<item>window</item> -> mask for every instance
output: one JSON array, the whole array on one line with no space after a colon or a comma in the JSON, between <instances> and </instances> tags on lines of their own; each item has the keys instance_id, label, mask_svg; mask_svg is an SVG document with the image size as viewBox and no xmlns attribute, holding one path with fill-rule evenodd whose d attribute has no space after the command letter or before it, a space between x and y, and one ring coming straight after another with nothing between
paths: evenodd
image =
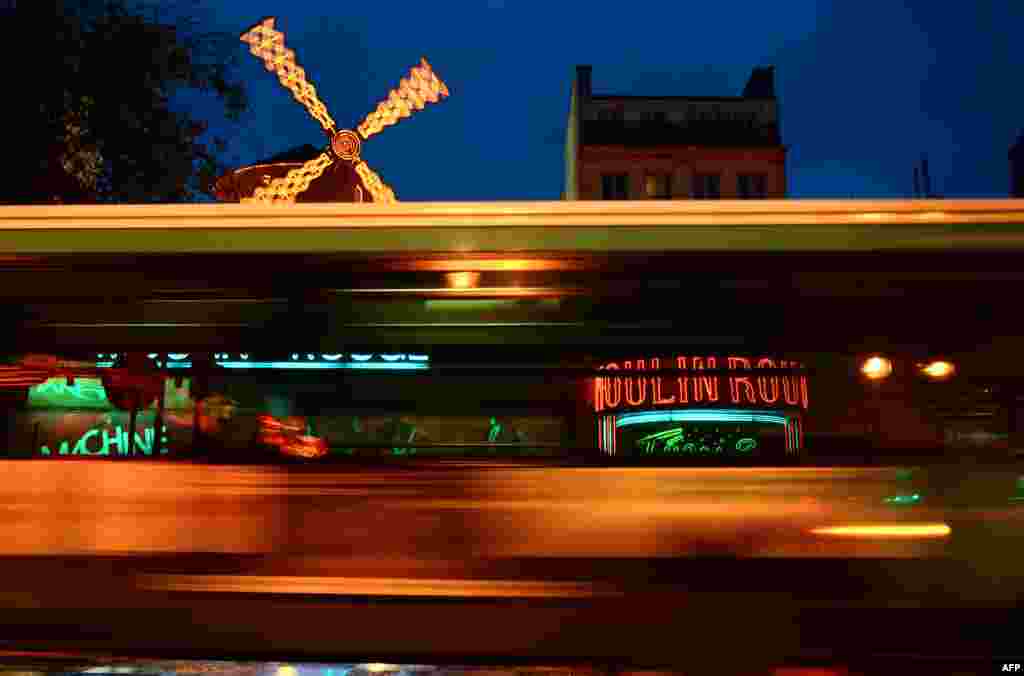
<instances>
[{"instance_id":1,"label":"window","mask_svg":"<svg viewBox=\"0 0 1024 676\"><path fill-rule=\"evenodd\" d=\"M621 200L628 199L629 195L629 186L628 175L624 174L606 174L602 176L602 199L607 200Z\"/></svg>"},{"instance_id":2,"label":"window","mask_svg":"<svg viewBox=\"0 0 1024 676\"><path fill-rule=\"evenodd\" d=\"M653 199L671 199L671 174L650 174L646 176L645 185L645 192L647 197Z\"/></svg>"},{"instance_id":3,"label":"window","mask_svg":"<svg viewBox=\"0 0 1024 676\"><path fill-rule=\"evenodd\" d=\"M767 196L766 183L766 176L762 174L742 174L738 176L737 193L740 199L749 199L764 198Z\"/></svg>"},{"instance_id":4,"label":"window","mask_svg":"<svg viewBox=\"0 0 1024 676\"><path fill-rule=\"evenodd\" d=\"M597 118L600 121L618 121L620 122L624 120L624 115L622 110L608 109L603 109L598 111Z\"/></svg>"},{"instance_id":5,"label":"window","mask_svg":"<svg viewBox=\"0 0 1024 676\"><path fill-rule=\"evenodd\" d=\"M695 174L693 182L693 192L692 197L695 199L716 199L720 198L720 177L716 174Z\"/></svg>"},{"instance_id":6,"label":"window","mask_svg":"<svg viewBox=\"0 0 1024 676\"><path fill-rule=\"evenodd\" d=\"M650 113L651 122L659 124L664 124L668 122L667 113L664 111L655 111Z\"/></svg>"}]
</instances>

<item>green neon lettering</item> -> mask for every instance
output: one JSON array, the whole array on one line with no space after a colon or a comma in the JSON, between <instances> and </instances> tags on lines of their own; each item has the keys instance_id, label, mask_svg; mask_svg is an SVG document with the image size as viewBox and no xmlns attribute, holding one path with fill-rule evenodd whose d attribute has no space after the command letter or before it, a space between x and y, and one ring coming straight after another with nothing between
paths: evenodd
<instances>
[{"instance_id":1,"label":"green neon lettering","mask_svg":"<svg viewBox=\"0 0 1024 676\"><path fill-rule=\"evenodd\" d=\"M757 448L757 443L755 439L749 437L745 437L737 440L735 445L735 449L740 452L749 452Z\"/></svg>"},{"instance_id":2,"label":"green neon lettering","mask_svg":"<svg viewBox=\"0 0 1024 676\"><path fill-rule=\"evenodd\" d=\"M58 455L69 455L71 452L70 446L70 442L66 440L60 442L58 450ZM45 444L40 449L41 455L47 456L51 455L51 451Z\"/></svg>"},{"instance_id":3,"label":"green neon lettering","mask_svg":"<svg viewBox=\"0 0 1024 676\"><path fill-rule=\"evenodd\" d=\"M88 441L91 437L99 436L99 430L93 429L88 431L80 437L75 445L73 455L108 455L105 444L94 451L89 450Z\"/></svg>"},{"instance_id":4,"label":"green neon lettering","mask_svg":"<svg viewBox=\"0 0 1024 676\"><path fill-rule=\"evenodd\" d=\"M146 434L151 430L143 430L142 435L136 430L135 435L136 449L141 450L142 453L147 455L151 454L151 446L149 442L149 434Z\"/></svg>"},{"instance_id":5,"label":"green neon lettering","mask_svg":"<svg viewBox=\"0 0 1024 676\"><path fill-rule=\"evenodd\" d=\"M105 455L111 455L110 445L116 445L119 455L122 451L122 446L121 431L120 427L115 427L113 431L113 439L108 433L106 429L102 430L102 449L100 454Z\"/></svg>"}]
</instances>

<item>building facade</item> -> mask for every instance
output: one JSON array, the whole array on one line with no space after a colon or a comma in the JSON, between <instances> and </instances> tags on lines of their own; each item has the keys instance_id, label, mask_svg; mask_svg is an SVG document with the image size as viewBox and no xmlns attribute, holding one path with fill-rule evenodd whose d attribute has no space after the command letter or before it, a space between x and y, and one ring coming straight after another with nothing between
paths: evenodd
<instances>
[{"instance_id":1,"label":"building facade","mask_svg":"<svg viewBox=\"0 0 1024 676\"><path fill-rule=\"evenodd\" d=\"M566 177L564 196L568 200L621 199L732 199L783 198L786 194L786 149L781 140L778 102L775 95L773 67L754 69L741 97L677 96L632 96L593 93L591 66L578 66L571 96L566 143Z\"/></svg>"}]
</instances>

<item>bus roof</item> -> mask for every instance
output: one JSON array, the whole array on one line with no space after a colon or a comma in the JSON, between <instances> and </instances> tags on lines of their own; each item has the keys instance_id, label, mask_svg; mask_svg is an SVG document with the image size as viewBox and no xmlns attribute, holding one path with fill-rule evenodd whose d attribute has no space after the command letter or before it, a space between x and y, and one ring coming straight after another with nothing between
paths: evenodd
<instances>
[{"instance_id":1,"label":"bus roof","mask_svg":"<svg viewBox=\"0 0 1024 676\"><path fill-rule=\"evenodd\" d=\"M1024 200L801 200L701 201L404 202L393 205L329 203L268 206L229 204L0 206L0 254L119 253L325 253L414 255L418 253L569 252L607 254L652 251L677 253L711 251L782 252L828 251L851 252L951 249L1024 249Z\"/></svg>"}]
</instances>

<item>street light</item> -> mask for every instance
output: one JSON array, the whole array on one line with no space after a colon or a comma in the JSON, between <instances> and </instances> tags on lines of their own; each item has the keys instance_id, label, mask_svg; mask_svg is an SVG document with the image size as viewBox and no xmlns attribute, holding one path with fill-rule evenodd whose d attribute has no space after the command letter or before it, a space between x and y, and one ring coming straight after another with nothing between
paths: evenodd
<instances>
[{"instance_id":1,"label":"street light","mask_svg":"<svg viewBox=\"0 0 1024 676\"><path fill-rule=\"evenodd\" d=\"M460 272L452 272L445 275L448 287L455 289L471 289L477 287L480 277L480 273L473 271L464 271Z\"/></svg>"},{"instance_id":2,"label":"street light","mask_svg":"<svg viewBox=\"0 0 1024 676\"><path fill-rule=\"evenodd\" d=\"M954 365L948 361L940 360L936 360L925 364L919 365L920 371L927 377L932 380L944 380L949 378L954 375L956 370Z\"/></svg>"},{"instance_id":3,"label":"street light","mask_svg":"<svg viewBox=\"0 0 1024 676\"><path fill-rule=\"evenodd\" d=\"M880 381L890 376L893 370L893 366L892 361L887 358L878 355L867 358L862 364L860 371L868 379L874 381Z\"/></svg>"}]
</instances>

